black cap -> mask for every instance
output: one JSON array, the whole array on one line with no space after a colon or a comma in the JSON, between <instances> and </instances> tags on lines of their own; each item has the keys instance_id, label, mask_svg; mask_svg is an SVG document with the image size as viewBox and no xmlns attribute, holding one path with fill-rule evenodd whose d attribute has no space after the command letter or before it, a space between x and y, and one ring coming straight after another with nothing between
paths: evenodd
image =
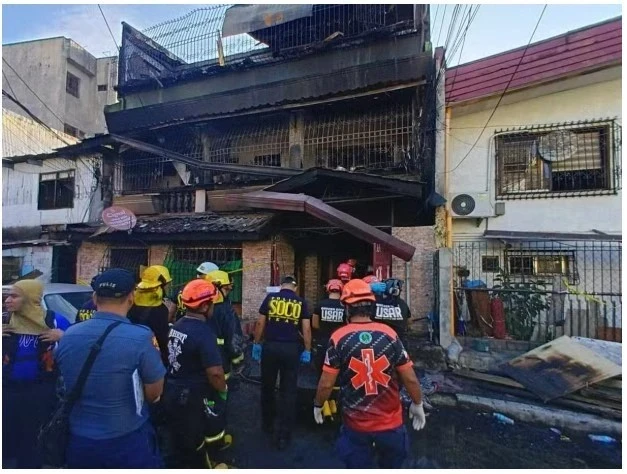
<instances>
[{"instance_id":1,"label":"black cap","mask_svg":"<svg viewBox=\"0 0 627 474\"><path fill-rule=\"evenodd\" d=\"M297 282L295 278L292 276L284 276L281 281L281 285L289 284L292 285L297 286Z\"/></svg>"},{"instance_id":2,"label":"black cap","mask_svg":"<svg viewBox=\"0 0 627 474\"><path fill-rule=\"evenodd\" d=\"M125 269L113 268L104 272L96 277L93 285L96 295L103 297L116 298L128 295L135 289L136 284L134 275Z\"/></svg>"}]
</instances>

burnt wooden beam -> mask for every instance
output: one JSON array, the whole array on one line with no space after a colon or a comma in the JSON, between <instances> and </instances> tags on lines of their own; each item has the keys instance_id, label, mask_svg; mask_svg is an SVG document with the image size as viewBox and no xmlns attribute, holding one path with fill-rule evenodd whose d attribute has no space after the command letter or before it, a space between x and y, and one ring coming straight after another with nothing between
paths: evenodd
<instances>
[{"instance_id":1,"label":"burnt wooden beam","mask_svg":"<svg viewBox=\"0 0 627 474\"><path fill-rule=\"evenodd\" d=\"M278 176L291 177L302 173L303 170L266 166L223 164L210 163L191 158L177 152L173 151L145 142L131 138L113 134L111 136L114 140L138 150L168 158L188 165L201 170L208 170L219 171L229 173L236 173L263 176Z\"/></svg>"}]
</instances>

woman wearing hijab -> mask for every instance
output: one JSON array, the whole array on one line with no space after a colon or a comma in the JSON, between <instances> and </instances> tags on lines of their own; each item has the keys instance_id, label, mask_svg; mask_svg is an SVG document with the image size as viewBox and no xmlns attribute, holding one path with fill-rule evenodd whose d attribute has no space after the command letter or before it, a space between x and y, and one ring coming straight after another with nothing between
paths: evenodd
<instances>
[{"instance_id":1,"label":"woman wearing hijab","mask_svg":"<svg viewBox=\"0 0 627 474\"><path fill-rule=\"evenodd\" d=\"M35 280L22 280L12 286L4 304L10 316L8 324L3 324L3 400L3 459L16 459L16 468L41 468L41 459L37 452L37 436L40 426L47 421L55 407L57 401L55 388L56 374L53 364L52 349L70 324L66 318L51 311L45 311L41 305L43 293L43 284Z\"/></svg>"}]
</instances>

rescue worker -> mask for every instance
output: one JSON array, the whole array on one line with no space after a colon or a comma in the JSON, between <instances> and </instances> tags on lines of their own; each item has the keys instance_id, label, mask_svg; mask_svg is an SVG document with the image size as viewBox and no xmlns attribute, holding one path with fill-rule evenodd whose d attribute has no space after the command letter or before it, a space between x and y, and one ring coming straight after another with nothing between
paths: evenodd
<instances>
[{"instance_id":1,"label":"rescue worker","mask_svg":"<svg viewBox=\"0 0 627 474\"><path fill-rule=\"evenodd\" d=\"M376 314L373 320L387 325L393 328L405 346L407 345L406 336L411 312L406 302L400 297L403 281L396 279L388 279L383 282L376 282L370 287L374 288L377 296L377 305Z\"/></svg>"},{"instance_id":2,"label":"rescue worker","mask_svg":"<svg viewBox=\"0 0 627 474\"><path fill-rule=\"evenodd\" d=\"M314 403L314 419L319 425L325 421L322 410L324 402L328 399L337 380L340 386L343 421L336 447L339 455L348 468L375 468L373 455L377 455L380 469L400 468L407 456L408 448L408 437L403 421L403 411L399 393L399 382L405 386L412 400L409 413L415 431L422 429L426 422L420 386L408 355L394 330L387 326L372 321L376 308L376 299L368 284L362 280L354 279L344 285L341 300L345 307L348 324L332 333Z\"/></svg>"},{"instance_id":3,"label":"rescue worker","mask_svg":"<svg viewBox=\"0 0 627 474\"><path fill-rule=\"evenodd\" d=\"M329 339L334 331L345 324L344 317L344 308L340 300L343 284L340 280L332 279L324 286L329 297L320 302L314 310L312 317L312 326L315 331L316 340L319 351L316 362L316 366L319 372L321 371Z\"/></svg>"},{"instance_id":4,"label":"rescue worker","mask_svg":"<svg viewBox=\"0 0 627 474\"><path fill-rule=\"evenodd\" d=\"M297 283L293 276L285 276L281 281L281 288L279 292L267 295L259 310L260 315L255 328L252 355L253 359L261 362L261 375L262 391L261 396L262 430L268 434L274 434L278 449L285 449L290 442L296 411L298 363L309 363L311 359L311 318L306 301L296 294ZM278 417L275 396L276 380L280 374L280 406ZM302 328L305 349L299 356L300 344L299 328ZM264 340L262 352L261 340Z\"/></svg>"},{"instance_id":5,"label":"rescue worker","mask_svg":"<svg viewBox=\"0 0 627 474\"><path fill-rule=\"evenodd\" d=\"M134 298L134 304L128 314L128 318L132 323L144 325L151 329L155 337L156 346L159 348L164 366L168 365L168 336L169 330L170 310L164 302L164 293L168 284L172 281L168 270L165 266L155 265L146 268L142 274L141 280L135 291Z\"/></svg>"},{"instance_id":6,"label":"rescue worker","mask_svg":"<svg viewBox=\"0 0 627 474\"><path fill-rule=\"evenodd\" d=\"M187 283L182 292L182 299L186 309L185 315L170 328L169 341L169 362L163 402L176 453L174 457L178 462L180 468L213 468L208 451L213 444L225 438L225 408L227 396L227 387L216 337L207 321L212 317L214 302L218 295L216 287L211 283L202 279L197 279Z\"/></svg>"},{"instance_id":7,"label":"rescue worker","mask_svg":"<svg viewBox=\"0 0 627 474\"><path fill-rule=\"evenodd\" d=\"M96 312L96 306L94 302L92 297L87 300L81 307L77 312L75 318L74 323L78 323L92 318L94 313ZM90 283L91 288L94 289L94 285L98 275L93 277Z\"/></svg>"},{"instance_id":8,"label":"rescue worker","mask_svg":"<svg viewBox=\"0 0 627 474\"><path fill-rule=\"evenodd\" d=\"M197 267L196 272L196 278L198 279L203 278L210 273L215 270L219 270L219 267L215 263L211 262L203 262ZM176 311L174 319L179 320L185 313L186 309L182 301L182 291L181 289L177 295Z\"/></svg>"},{"instance_id":9,"label":"rescue worker","mask_svg":"<svg viewBox=\"0 0 627 474\"><path fill-rule=\"evenodd\" d=\"M345 283L351 280L353 275L354 269L352 266L347 263L341 263L337 268L337 273L338 279L339 279L344 283Z\"/></svg>"},{"instance_id":10,"label":"rescue worker","mask_svg":"<svg viewBox=\"0 0 627 474\"><path fill-rule=\"evenodd\" d=\"M241 363L243 359L243 350L242 346L243 340L241 326L239 319L233 308L228 296L232 290L233 286L228 273L220 270L214 270L205 277L205 280L209 281L215 285L219 293L214 305L213 316L209 319L209 323L212 327L217 338L217 342L221 352L225 377L228 381L232 365Z\"/></svg>"}]
</instances>

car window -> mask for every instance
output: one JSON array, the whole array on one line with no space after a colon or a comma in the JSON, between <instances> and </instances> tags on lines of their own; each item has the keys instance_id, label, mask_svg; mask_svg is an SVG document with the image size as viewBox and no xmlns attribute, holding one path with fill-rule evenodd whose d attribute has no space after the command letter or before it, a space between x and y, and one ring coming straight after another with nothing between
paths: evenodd
<instances>
[{"instance_id":1,"label":"car window","mask_svg":"<svg viewBox=\"0 0 627 474\"><path fill-rule=\"evenodd\" d=\"M44 300L46 308L66 317L70 323L74 323L78 309L84 305L92 296L92 291L86 291L84 292L74 292L50 294L44 296Z\"/></svg>"}]
</instances>

